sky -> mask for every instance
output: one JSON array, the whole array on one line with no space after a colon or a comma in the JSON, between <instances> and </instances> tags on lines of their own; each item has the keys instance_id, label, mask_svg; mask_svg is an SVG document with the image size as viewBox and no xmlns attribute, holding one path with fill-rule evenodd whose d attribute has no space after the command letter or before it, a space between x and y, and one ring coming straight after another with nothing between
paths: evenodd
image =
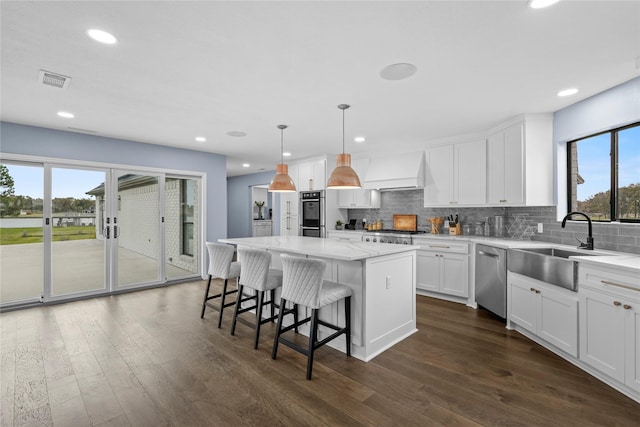
<instances>
[{"instance_id":1,"label":"sky","mask_svg":"<svg viewBox=\"0 0 640 427\"><path fill-rule=\"evenodd\" d=\"M71 197L79 199L86 198L94 198L84 193L102 184L105 180L105 172L87 170L52 168L52 194L53 198L60 198ZM43 168L18 165L6 164L10 174L14 181L15 195L29 196L33 198L43 198L43 183L44 177Z\"/></svg>"}]
</instances>

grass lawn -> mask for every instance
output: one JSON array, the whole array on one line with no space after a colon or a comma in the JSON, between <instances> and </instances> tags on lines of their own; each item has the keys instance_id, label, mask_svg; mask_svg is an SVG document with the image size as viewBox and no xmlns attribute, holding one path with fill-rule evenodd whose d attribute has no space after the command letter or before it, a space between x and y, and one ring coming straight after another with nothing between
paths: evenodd
<instances>
[{"instance_id":1,"label":"grass lawn","mask_svg":"<svg viewBox=\"0 0 640 427\"><path fill-rule=\"evenodd\" d=\"M43 229L39 227L27 228L0 228L0 245L22 244L43 242ZM53 241L83 240L86 239L96 239L96 234L95 227L91 226L68 226L66 227L53 227Z\"/></svg>"}]
</instances>

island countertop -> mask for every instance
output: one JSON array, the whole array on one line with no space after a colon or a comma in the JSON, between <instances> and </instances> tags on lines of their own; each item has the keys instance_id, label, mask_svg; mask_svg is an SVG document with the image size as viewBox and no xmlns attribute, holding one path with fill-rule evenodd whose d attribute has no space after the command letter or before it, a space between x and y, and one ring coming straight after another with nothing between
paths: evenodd
<instances>
[{"instance_id":1,"label":"island countertop","mask_svg":"<svg viewBox=\"0 0 640 427\"><path fill-rule=\"evenodd\" d=\"M349 261L362 260L370 258L406 252L412 250L419 249L419 246L378 243L359 242L319 238L298 236L268 236L264 237L232 238L219 239L219 242L264 249L269 249L292 253Z\"/></svg>"}]
</instances>

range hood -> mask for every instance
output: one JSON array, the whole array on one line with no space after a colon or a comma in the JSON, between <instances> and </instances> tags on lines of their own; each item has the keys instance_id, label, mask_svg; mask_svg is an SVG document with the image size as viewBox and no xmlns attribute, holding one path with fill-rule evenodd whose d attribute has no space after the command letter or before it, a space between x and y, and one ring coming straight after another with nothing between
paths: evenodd
<instances>
[{"instance_id":1,"label":"range hood","mask_svg":"<svg viewBox=\"0 0 640 427\"><path fill-rule=\"evenodd\" d=\"M364 187L368 189L375 189L383 191L415 189L424 188L424 152L410 152L412 153L394 154L388 155L381 157L371 157L369 166L364 181Z\"/></svg>"}]
</instances>

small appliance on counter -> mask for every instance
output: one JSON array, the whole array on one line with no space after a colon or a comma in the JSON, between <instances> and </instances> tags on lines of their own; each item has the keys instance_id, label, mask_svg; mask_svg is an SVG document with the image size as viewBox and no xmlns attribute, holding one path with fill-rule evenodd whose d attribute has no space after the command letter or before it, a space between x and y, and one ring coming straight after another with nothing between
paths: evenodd
<instances>
[{"instance_id":1,"label":"small appliance on counter","mask_svg":"<svg viewBox=\"0 0 640 427\"><path fill-rule=\"evenodd\" d=\"M355 219L350 219L348 224L345 224L345 229L348 230L355 230L356 228L356 224L357 220Z\"/></svg>"}]
</instances>

